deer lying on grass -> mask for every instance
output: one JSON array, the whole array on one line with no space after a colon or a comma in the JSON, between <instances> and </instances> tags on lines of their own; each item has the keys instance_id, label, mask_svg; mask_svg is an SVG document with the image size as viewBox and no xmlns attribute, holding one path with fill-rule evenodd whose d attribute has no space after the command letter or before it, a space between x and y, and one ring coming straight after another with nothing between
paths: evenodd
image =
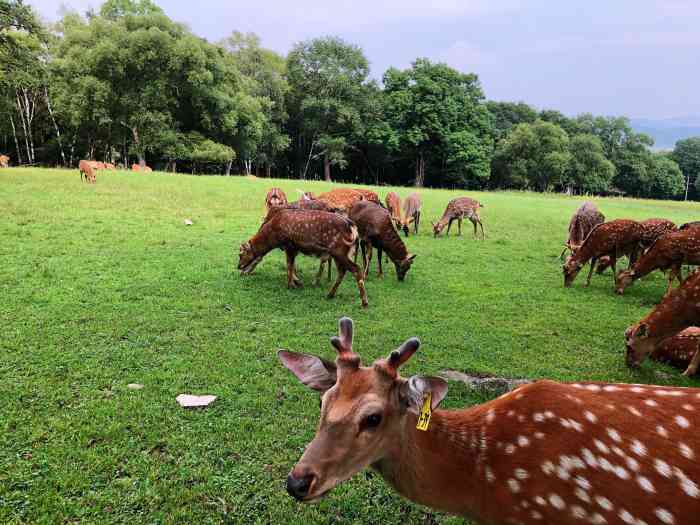
<instances>
[{"instance_id":1,"label":"deer lying on grass","mask_svg":"<svg viewBox=\"0 0 700 525\"><path fill-rule=\"evenodd\" d=\"M401 495L421 505L469 518L485 525L536 524L681 525L695 523L700 513L700 463L696 460L700 450L700 389L593 383L563 384L545 380L524 385L488 403L457 410L436 410L449 389L445 379L421 376L401 377L399 370L421 346L417 338L409 339L385 358L365 368L353 350L353 323L345 317L340 320L339 336L330 340L338 354L334 362L311 355L279 350L280 362L305 385L321 394L321 413L315 436L287 477L288 493L301 502L317 502L336 486L371 466Z\"/></svg>"},{"instance_id":2,"label":"deer lying on grass","mask_svg":"<svg viewBox=\"0 0 700 525\"><path fill-rule=\"evenodd\" d=\"M273 187L268 192L266 196L265 202L266 212L269 212L272 207L285 206L288 204L287 197L283 190L279 188Z\"/></svg>"},{"instance_id":3,"label":"deer lying on grass","mask_svg":"<svg viewBox=\"0 0 700 525\"><path fill-rule=\"evenodd\" d=\"M467 218L472 222L474 229L474 238L477 238L477 225L481 226L482 239L485 239L484 229L479 214L479 208L484 206L476 200L466 197L452 199L448 204L440 220L436 223L431 223L433 226L434 236L437 237L444 229L447 225L447 231L446 235L448 235L453 221L458 220L458 235L461 235L461 227L463 218Z\"/></svg>"},{"instance_id":4,"label":"deer lying on grass","mask_svg":"<svg viewBox=\"0 0 700 525\"><path fill-rule=\"evenodd\" d=\"M408 227L402 217L401 210L401 200L398 194L394 192L389 192L386 196L385 200L386 208L389 212L394 226L397 230L403 230L405 235L408 236Z\"/></svg>"},{"instance_id":5,"label":"deer lying on grass","mask_svg":"<svg viewBox=\"0 0 700 525\"><path fill-rule=\"evenodd\" d=\"M10 157L5 155L0 155L0 168L5 168L9 167Z\"/></svg>"},{"instance_id":6,"label":"deer lying on grass","mask_svg":"<svg viewBox=\"0 0 700 525\"><path fill-rule=\"evenodd\" d=\"M700 360L698 353L700 346L700 328L696 327L689 327L678 334L661 342L650 355L651 359L659 362L666 363L685 370L684 375L689 376L696 374Z\"/></svg>"},{"instance_id":7,"label":"deer lying on grass","mask_svg":"<svg viewBox=\"0 0 700 525\"><path fill-rule=\"evenodd\" d=\"M560 256L560 260L568 250L573 254L582 245L586 238L596 226L605 222L605 217L598 209L594 203L587 201L582 204L575 212L570 221L568 230L569 234L564 246L565 247Z\"/></svg>"},{"instance_id":8,"label":"deer lying on grass","mask_svg":"<svg viewBox=\"0 0 700 525\"><path fill-rule=\"evenodd\" d=\"M250 274L268 252L276 248L281 248L285 251L287 260L287 283L289 288L301 287L301 282L296 274L294 263L298 253L326 258L331 258L335 261L338 272L337 279L327 296L333 299L348 270L355 276L363 308L368 305L362 270L352 261L358 238L357 227L349 220L339 215L323 211L290 209L286 208L273 208L256 235L240 247L238 268L242 275Z\"/></svg>"},{"instance_id":9,"label":"deer lying on grass","mask_svg":"<svg viewBox=\"0 0 700 525\"><path fill-rule=\"evenodd\" d=\"M360 201L353 206L350 212L349 217L357 226L361 242L360 245L362 252L364 264L364 276L366 280L369 272L373 248L377 248L377 256L379 276L383 278L382 261L382 251L386 253L394 264L398 280L403 281L413 262L415 255L409 254L403 242L393 226L391 216L388 210L372 202L366 201Z\"/></svg>"},{"instance_id":10,"label":"deer lying on grass","mask_svg":"<svg viewBox=\"0 0 700 525\"><path fill-rule=\"evenodd\" d=\"M656 270L668 271L668 283L666 294L670 293L674 279L678 280L679 284L682 283L682 264L700 265L700 228L691 228L683 230L668 233L658 239L648 251L628 270L620 273L616 278L616 290L617 294L623 294L626 287L630 285L636 280L641 278Z\"/></svg>"},{"instance_id":11,"label":"deer lying on grass","mask_svg":"<svg viewBox=\"0 0 700 525\"><path fill-rule=\"evenodd\" d=\"M563 267L564 279L564 285L569 288L584 265L590 261L591 266L586 283L588 287L598 259L608 255L611 259L611 265L615 274L617 259L622 256L628 254L630 261L630 267L636 260L642 233L642 227L638 222L624 219L618 219L597 226L591 231L580 248L571 256L567 260Z\"/></svg>"},{"instance_id":12,"label":"deer lying on grass","mask_svg":"<svg viewBox=\"0 0 700 525\"><path fill-rule=\"evenodd\" d=\"M626 330L625 335L627 351L626 356L626 362L629 367L637 367L664 340L677 334L690 326L698 326L700 322L700 272L695 271L679 287L671 291L650 313L637 323Z\"/></svg>"},{"instance_id":13,"label":"deer lying on grass","mask_svg":"<svg viewBox=\"0 0 700 525\"><path fill-rule=\"evenodd\" d=\"M89 183L96 183L96 178L95 173L90 161L84 160L79 160L79 169L82 182L84 176L85 181Z\"/></svg>"},{"instance_id":14,"label":"deer lying on grass","mask_svg":"<svg viewBox=\"0 0 700 525\"><path fill-rule=\"evenodd\" d=\"M409 195L404 201L403 208L404 216L403 221L403 230L406 236L408 235L410 225L413 224L414 228L414 234L418 234L422 203L421 196L415 192Z\"/></svg>"}]
</instances>

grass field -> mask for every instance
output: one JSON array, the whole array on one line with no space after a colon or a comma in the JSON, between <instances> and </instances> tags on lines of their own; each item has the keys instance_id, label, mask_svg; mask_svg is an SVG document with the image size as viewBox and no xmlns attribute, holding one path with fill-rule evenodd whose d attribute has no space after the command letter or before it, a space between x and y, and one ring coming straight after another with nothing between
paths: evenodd
<instances>
[{"instance_id":1,"label":"grass field","mask_svg":"<svg viewBox=\"0 0 700 525\"><path fill-rule=\"evenodd\" d=\"M355 346L366 361L385 355L409 336L420 336L424 346L402 373L435 373L444 368L467 369L513 377L700 385L700 381L681 378L678 371L648 362L636 372L624 366L623 330L647 312L663 295L666 280L659 273L633 285L622 298L613 293L610 273L583 289L584 273L570 289L564 289L559 256L569 218L582 199L524 193L469 193L482 201L487 241L473 241L469 227L463 237L432 238L429 221L439 216L448 200L461 193L424 190L423 231L406 242L417 258L404 283L396 282L392 265L382 282L373 271L367 284L370 307L362 311L353 278L347 277L334 301L325 300L326 282L319 288L310 285L318 264L316 259L298 258L306 288L287 291L283 252L273 251L250 277L241 278L235 270L239 244L254 234L261 220L265 192L274 182L296 199L296 187L319 192L326 184L258 179L100 173L96 185L83 184L76 171L9 169L0 171L0 435L0 523L462 523L459 519L436 514L400 499L375 475L359 475L314 506L299 506L285 493L284 478L314 433L319 400L277 363L275 350L283 348L334 356L328 341L340 316L348 315L356 321ZM700 219L700 205L686 203L598 199L599 206L609 219L664 217L680 222ZM182 392L220 396L207 410L186 411L174 399ZM443 406L456 407L476 402L475 395L453 383ZM143 383L143 390L127 390L128 383Z\"/></svg>"}]
</instances>

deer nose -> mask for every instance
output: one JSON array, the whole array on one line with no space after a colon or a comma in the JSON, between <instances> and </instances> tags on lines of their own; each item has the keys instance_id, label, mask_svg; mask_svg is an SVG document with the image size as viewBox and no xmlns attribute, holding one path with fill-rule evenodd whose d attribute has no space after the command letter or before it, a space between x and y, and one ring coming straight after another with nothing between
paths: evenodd
<instances>
[{"instance_id":1,"label":"deer nose","mask_svg":"<svg viewBox=\"0 0 700 525\"><path fill-rule=\"evenodd\" d=\"M299 501L303 500L308 496L310 488L315 477L313 474L307 474L297 479L292 472L287 476L287 492L293 497Z\"/></svg>"}]
</instances>

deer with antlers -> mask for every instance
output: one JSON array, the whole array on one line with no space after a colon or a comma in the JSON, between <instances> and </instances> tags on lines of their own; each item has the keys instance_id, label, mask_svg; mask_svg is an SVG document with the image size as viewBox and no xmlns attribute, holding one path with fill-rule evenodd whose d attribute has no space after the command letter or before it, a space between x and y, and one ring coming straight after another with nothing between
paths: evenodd
<instances>
[{"instance_id":1,"label":"deer with antlers","mask_svg":"<svg viewBox=\"0 0 700 525\"><path fill-rule=\"evenodd\" d=\"M301 287L301 281L295 273L295 257L300 253L334 260L338 271L338 278L328 294L328 298L333 298L345 275L349 271L355 276L363 308L368 306L363 273L352 260L358 239L357 227L348 219L337 214L323 211L294 209L280 207L272 209L256 235L240 246L238 270L244 275L250 274L264 257L268 253L276 248L281 248L285 251L287 260L287 283L289 288ZM316 280L320 280L321 267Z\"/></svg>"},{"instance_id":2,"label":"deer with antlers","mask_svg":"<svg viewBox=\"0 0 700 525\"><path fill-rule=\"evenodd\" d=\"M383 278L382 261L382 254L384 250L395 266L398 281L403 281L416 256L409 253L392 223L392 219L388 210L370 201L359 201L351 209L349 217L357 226L361 242L360 246L363 255L365 280L368 277L373 249L377 249L377 256L379 276Z\"/></svg>"},{"instance_id":3,"label":"deer with antlers","mask_svg":"<svg viewBox=\"0 0 700 525\"><path fill-rule=\"evenodd\" d=\"M398 194L394 192L389 192L385 198L386 209L388 210L394 225L397 230L403 230L405 235L408 236L408 227L403 220L401 212L401 200Z\"/></svg>"},{"instance_id":4,"label":"deer with antlers","mask_svg":"<svg viewBox=\"0 0 700 525\"><path fill-rule=\"evenodd\" d=\"M421 196L415 192L409 195L404 201L403 208L404 216L403 221L403 230L405 235L408 236L410 224L413 224L414 234L418 234L421 213L422 203Z\"/></svg>"},{"instance_id":5,"label":"deer with antlers","mask_svg":"<svg viewBox=\"0 0 700 525\"><path fill-rule=\"evenodd\" d=\"M462 220L465 218L469 219L474 228L474 238L477 238L477 225L481 227L482 239L485 239L484 229L479 214L479 209L484 205L475 200L467 197L462 197L451 200L448 204L440 220L436 223L432 223L435 238L438 237L447 225L447 230L446 235L448 235L453 221L457 220L458 224L458 235L461 235L461 230Z\"/></svg>"},{"instance_id":6,"label":"deer with antlers","mask_svg":"<svg viewBox=\"0 0 700 525\"><path fill-rule=\"evenodd\" d=\"M638 222L625 219L618 219L597 226L591 231L580 248L571 256L567 260L563 267L564 279L564 285L569 288L581 269L590 261L590 269L585 286L589 285L597 260L604 256L610 256L611 264L615 275L617 259L626 254L630 260L630 266L635 262L640 248L640 243L643 229Z\"/></svg>"},{"instance_id":7,"label":"deer with antlers","mask_svg":"<svg viewBox=\"0 0 700 525\"><path fill-rule=\"evenodd\" d=\"M646 253L641 256L631 269L621 272L616 278L616 290L617 294L623 294L625 289L636 280L641 278L656 270L668 271L668 283L666 294L670 293L674 279L678 280L679 284L682 283L682 264L700 265L700 228L689 228L684 230L675 231L666 234L659 238Z\"/></svg>"},{"instance_id":8,"label":"deer with antlers","mask_svg":"<svg viewBox=\"0 0 700 525\"><path fill-rule=\"evenodd\" d=\"M565 246L560 256L561 260L568 249L573 254L582 245L586 238L596 226L605 222L605 216L600 212L595 204L587 200L579 207L571 218L568 230L569 233L568 238L564 245Z\"/></svg>"},{"instance_id":9,"label":"deer with antlers","mask_svg":"<svg viewBox=\"0 0 700 525\"><path fill-rule=\"evenodd\" d=\"M645 358L652 353L661 342L676 335L690 326L698 326L700 322L700 272L696 271L686 278L680 286L664 297L660 303L646 316L637 323L629 327L625 333L626 349L626 362L629 367L638 367Z\"/></svg>"},{"instance_id":10,"label":"deer with antlers","mask_svg":"<svg viewBox=\"0 0 700 525\"><path fill-rule=\"evenodd\" d=\"M540 524L677 525L694 523L700 512L700 463L695 459L700 452L700 389L593 383L563 384L545 380L523 385L493 401L459 410L437 410L449 390L445 379L423 376L401 377L399 370L421 346L418 338L409 339L383 359L366 368L353 350L353 322L346 317L339 321L339 336L330 340L337 353L335 362L304 353L278 351L279 360L305 385L321 394L321 413L315 436L287 477L287 491L300 502L316 502L342 482L371 466L403 497L434 509L467 517L485 525L531 525Z\"/></svg>"},{"instance_id":11,"label":"deer with antlers","mask_svg":"<svg viewBox=\"0 0 700 525\"><path fill-rule=\"evenodd\" d=\"M700 347L700 327L693 326L686 329L676 335L661 342L650 355L650 359L670 365L685 370L684 375L689 376L696 374L700 363L700 355L697 354Z\"/></svg>"}]
</instances>

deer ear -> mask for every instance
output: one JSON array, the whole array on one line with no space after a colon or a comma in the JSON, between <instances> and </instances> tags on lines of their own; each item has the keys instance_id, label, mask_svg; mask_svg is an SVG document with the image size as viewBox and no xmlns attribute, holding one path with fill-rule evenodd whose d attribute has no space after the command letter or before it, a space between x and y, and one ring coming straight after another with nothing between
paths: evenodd
<instances>
[{"instance_id":1,"label":"deer ear","mask_svg":"<svg viewBox=\"0 0 700 525\"><path fill-rule=\"evenodd\" d=\"M412 262L416 257L417 254L411 254L407 257L407 261L408 261Z\"/></svg>"},{"instance_id":2,"label":"deer ear","mask_svg":"<svg viewBox=\"0 0 700 525\"><path fill-rule=\"evenodd\" d=\"M448 384L444 379L430 376L412 376L401 385L400 390L400 399L409 411L416 412L420 411L425 395L431 394L432 405L431 410L436 409L448 392Z\"/></svg>"},{"instance_id":3,"label":"deer ear","mask_svg":"<svg viewBox=\"0 0 700 525\"><path fill-rule=\"evenodd\" d=\"M325 360L313 355L279 350L278 357L283 365L293 373L303 384L316 391L323 393L332 387L336 382L337 374L336 365L329 361Z\"/></svg>"}]
</instances>

